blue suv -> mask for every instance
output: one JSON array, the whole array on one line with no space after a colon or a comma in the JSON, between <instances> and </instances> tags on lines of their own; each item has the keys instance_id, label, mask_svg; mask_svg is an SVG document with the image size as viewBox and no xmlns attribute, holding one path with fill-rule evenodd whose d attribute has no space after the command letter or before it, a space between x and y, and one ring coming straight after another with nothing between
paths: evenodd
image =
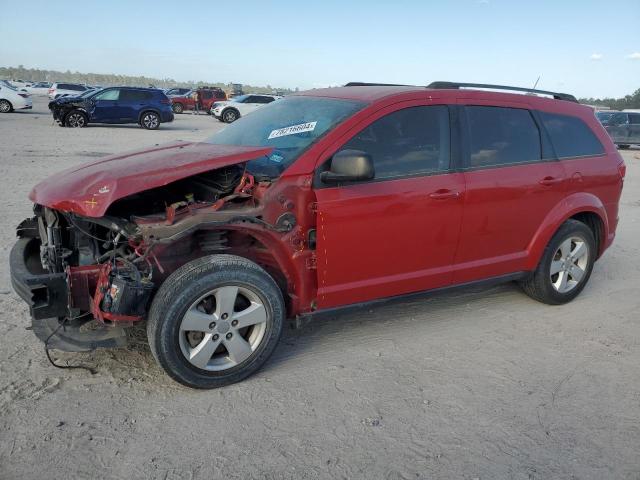
<instances>
[{"instance_id":1,"label":"blue suv","mask_svg":"<svg viewBox=\"0 0 640 480\"><path fill-rule=\"evenodd\" d=\"M174 117L169 98L159 89L129 87L114 87L95 91L88 91L80 96L72 97L62 97L49 103L49 108L52 112L54 118L62 126L78 128L84 127L89 123L101 123L116 124L137 123L145 129L157 129L161 123L173 121Z\"/></svg>"}]
</instances>

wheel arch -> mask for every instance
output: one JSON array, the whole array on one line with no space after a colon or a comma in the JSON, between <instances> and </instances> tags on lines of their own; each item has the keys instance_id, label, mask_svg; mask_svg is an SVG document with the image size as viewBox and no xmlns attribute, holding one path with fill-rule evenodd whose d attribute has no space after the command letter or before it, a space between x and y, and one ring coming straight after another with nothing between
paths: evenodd
<instances>
[{"instance_id":1,"label":"wheel arch","mask_svg":"<svg viewBox=\"0 0 640 480\"><path fill-rule=\"evenodd\" d=\"M138 123L140 123L144 114L150 112L157 114L160 120L160 123L162 123L162 119L161 114L159 110L155 108L148 107L143 109L142 109L138 116Z\"/></svg>"},{"instance_id":2,"label":"wheel arch","mask_svg":"<svg viewBox=\"0 0 640 480\"><path fill-rule=\"evenodd\" d=\"M527 266L529 270L535 269L548 243L561 226L569 219L573 219L583 222L591 229L594 234L598 251L597 257L601 256L607 246L607 240L609 236L609 225L606 209L598 197L590 193L582 192L571 195L563 200L551 210L538 229L529 244L527 249L529 253Z\"/></svg>"},{"instance_id":3,"label":"wheel arch","mask_svg":"<svg viewBox=\"0 0 640 480\"><path fill-rule=\"evenodd\" d=\"M9 108L8 113L11 113L14 109L12 102L8 99L4 98L1 98L0 100L5 101L9 104Z\"/></svg>"}]
</instances>

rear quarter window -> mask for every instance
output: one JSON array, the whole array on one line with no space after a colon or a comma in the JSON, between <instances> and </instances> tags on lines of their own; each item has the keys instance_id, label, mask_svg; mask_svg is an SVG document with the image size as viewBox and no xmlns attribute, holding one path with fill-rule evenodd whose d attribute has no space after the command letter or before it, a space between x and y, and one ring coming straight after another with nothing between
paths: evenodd
<instances>
[{"instance_id":1,"label":"rear quarter window","mask_svg":"<svg viewBox=\"0 0 640 480\"><path fill-rule=\"evenodd\" d=\"M556 154L558 158L563 158L600 155L604 153L604 148L596 136L585 122L581 118L565 115L555 114L544 112L540 112L540 118L551 140Z\"/></svg>"}]
</instances>

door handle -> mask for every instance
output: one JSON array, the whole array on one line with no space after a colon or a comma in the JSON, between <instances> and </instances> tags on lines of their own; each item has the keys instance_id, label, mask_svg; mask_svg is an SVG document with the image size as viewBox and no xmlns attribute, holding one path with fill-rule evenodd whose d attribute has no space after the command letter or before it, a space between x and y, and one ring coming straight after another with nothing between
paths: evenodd
<instances>
[{"instance_id":1,"label":"door handle","mask_svg":"<svg viewBox=\"0 0 640 480\"><path fill-rule=\"evenodd\" d=\"M429 194L429 197L436 200L442 200L456 198L460 197L460 192L447 189L440 189Z\"/></svg>"},{"instance_id":2,"label":"door handle","mask_svg":"<svg viewBox=\"0 0 640 480\"><path fill-rule=\"evenodd\" d=\"M551 186L559 183L563 181L563 179L561 178L557 178L549 176L547 176L539 181L539 184L546 186Z\"/></svg>"}]
</instances>

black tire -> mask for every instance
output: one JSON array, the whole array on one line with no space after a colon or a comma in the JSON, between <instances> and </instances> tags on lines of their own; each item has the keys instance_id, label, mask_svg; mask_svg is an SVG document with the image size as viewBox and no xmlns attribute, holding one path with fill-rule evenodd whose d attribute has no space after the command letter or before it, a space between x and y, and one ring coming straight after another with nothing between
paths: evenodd
<instances>
[{"instance_id":1,"label":"black tire","mask_svg":"<svg viewBox=\"0 0 640 480\"><path fill-rule=\"evenodd\" d=\"M584 288L590 277L597 254L596 244L592 230L582 222L570 219L563 224L554 235L545 249L537 267L530 277L520 283L525 293L534 299L546 304L557 305L566 303L574 299ZM563 259L554 258L558 252L562 243L572 238L582 239L587 248L587 257L581 278L569 291L563 293L554 288L553 278L559 278L551 276L552 261L559 261Z\"/></svg>"},{"instance_id":2,"label":"black tire","mask_svg":"<svg viewBox=\"0 0 640 480\"><path fill-rule=\"evenodd\" d=\"M0 113L9 113L13 112L13 108L12 104L7 100L4 99L0 100Z\"/></svg>"},{"instance_id":3,"label":"black tire","mask_svg":"<svg viewBox=\"0 0 640 480\"><path fill-rule=\"evenodd\" d=\"M285 317L285 308L282 294L273 278L258 265L244 258L231 255L214 255L201 258L188 263L169 276L157 293L153 301L148 318L147 329L148 339L153 356L170 377L182 384L193 388L208 389L225 386L242 380L254 373L264 364L273 352L280 338ZM209 292L225 286L237 286L241 288L249 289L257 295L264 306L266 315L265 330L259 344L251 354L242 362L225 370L213 371L201 369L194 365L187 359L180 346L181 337L180 326L187 311L192 305Z\"/></svg>"},{"instance_id":4,"label":"black tire","mask_svg":"<svg viewBox=\"0 0 640 480\"><path fill-rule=\"evenodd\" d=\"M232 108L228 108L221 113L221 118L224 123L232 123L237 120L240 116L239 112L236 109Z\"/></svg>"},{"instance_id":5,"label":"black tire","mask_svg":"<svg viewBox=\"0 0 640 480\"><path fill-rule=\"evenodd\" d=\"M177 114L181 114L183 112L184 108L182 104L178 102L179 103L174 103L172 104L172 108L173 112Z\"/></svg>"},{"instance_id":6,"label":"black tire","mask_svg":"<svg viewBox=\"0 0 640 480\"><path fill-rule=\"evenodd\" d=\"M83 112L78 110L71 110L65 117L64 124L66 127L75 128L81 128L86 127L88 123L88 119L87 115Z\"/></svg>"},{"instance_id":7,"label":"black tire","mask_svg":"<svg viewBox=\"0 0 640 480\"><path fill-rule=\"evenodd\" d=\"M628 144L618 144L617 147L618 149L622 149L622 150L630 148L630 145Z\"/></svg>"},{"instance_id":8,"label":"black tire","mask_svg":"<svg viewBox=\"0 0 640 480\"><path fill-rule=\"evenodd\" d=\"M153 111L146 111L141 114L140 119L140 126L145 129L150 130L154 130L159 128L161 121L159 114Z\"/></svg>"}]
</instances>

